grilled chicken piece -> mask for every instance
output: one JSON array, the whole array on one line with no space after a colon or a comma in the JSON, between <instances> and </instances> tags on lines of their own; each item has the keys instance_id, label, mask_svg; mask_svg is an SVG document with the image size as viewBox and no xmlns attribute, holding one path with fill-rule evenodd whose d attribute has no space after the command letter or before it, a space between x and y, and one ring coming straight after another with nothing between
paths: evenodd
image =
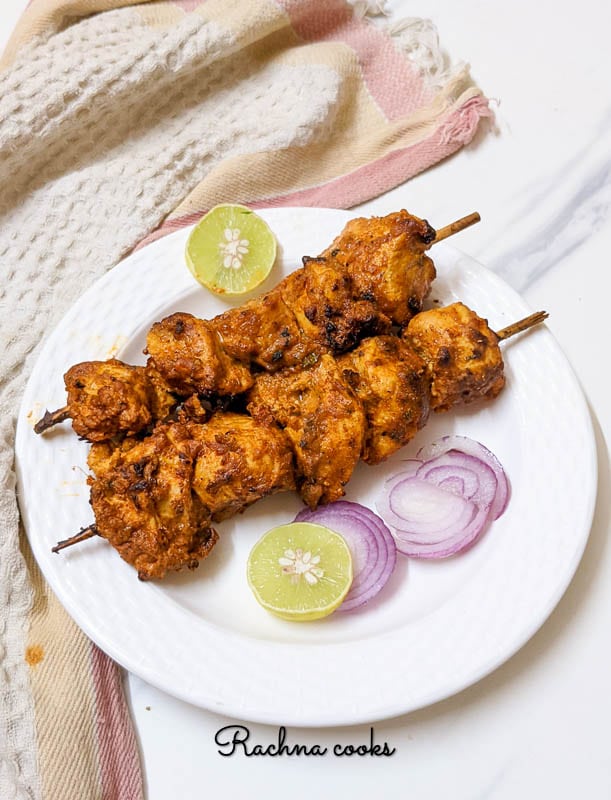
<instances>
[{"instance_id":1,"label":"grilled chicken piece","mask_svg":"<svg viewBox=\"0 0 611 800\"><path fill-rule=\"evenodd\" d=\"M179 402L175 394L172 393L169 386L152 364L147 364L144 368L146 376L149 382L151 399L150 406L151 411L154 422L165 421L177 407Z\"/></svg>"},{"instance_id":2,"label":"grilled chicken piece","mask_svg":"<svg viewBox=\"0 0 611 800\"><path fill-rule=\"evenodd\" d=\"M409 324L403 335L405 339L427 364L431 380L431 408L436 411L445 411L454 406L467 404L482 397L492 399L497 396L505 384L503 360L497 335L489 328L486 320L481 318L462 303L458 302L442 308L430 310L417 315Z\"/></svg>"},{"instance_id":3,"label":"grilled chicken piece","mask_svg":"<svg viewBox=\"0 0 611 800\"><path fill-rule=\"evenodd\" d=\"M177 402L156 374L149 373L144 367L132 366L115 359L104 361L82 362L70 368L63 377L67 393L67 408L74 430L79 436L92 442L103 441L121 435L133 435L147 428L154 420L165 417Z\"/></svg>"},{"instance_id":4,"label":"grilled chicken piece","mask_svg":"<svg viewBox=\"0 0 611 800\"><path fill-rule=\"evenodd\" d=\"M379 312L372 299L360 299L356 297L351 276L331 256L303 259L304 267L287 277L278 287L286 304L294 313L304 337L318 344L322 352L328 352L333 355L343 353L352 348L364 337L390 331L390 320Z\"/></svg>"},{"instance_id":5,"label":"grilled chicken piece","mask_svg":"<svg viewBox=\"0 0 611 800\"><path fill-rule=\"evenodd\" d=\"M205 425L191 425L190 432L198 446L193 485L194 491L216 522L244 511L247 506L264 497L275 493L295 489L295 484L292 449L286 436L274 425L261 423L246 415L227 412L215 413Z\"/></svg>"},{"instance_id":6,"label":"grilled chicken piece","mask_svg":"<svg viewBox=\"0 0 611 800\"><path fill-rule=\"evenodd\" d=\"M267 495L295 488L292 451L288 440L276 426L257 422L249 416L224 412L214 414L207 423L159 423L144 441L129 437L118 444L107 442L93 444L87 462L95 477L89 479L91 487L91 504L95 515L97 532L117 549L122 558L136 568L141 579L162 578L169 571L195 567L207 556L218 537L210 525L211 520L218 521L242 511L249 505Z\"/></svg>"},{"instance_id":7,"label":"grilled chicken piece","mask_svg":"<svg viewBox=\"0 0 611 800\"><path fill-rule=\"evenodd\" d=\"M366 415L367 425L362 460L369 464L376 464L384 460L409 442L426 423L429 415L430 377L425 362L404 342L393 336L379 336L363 340L355 350L340 357L337 361L340 370L362 404Z\"/></svg>"},{"instance_id":8,"label":"grilled chicken piece","mask_svg":"<svg viewBox=\"0 0 611 800\"><path fill-rule=\"evenodd\" d=\"M149 365L157 371L174 392L182 396L199 394L205 397L235 395L245 392L254 382L247 365L237 361L225 352L220 337L209 321L199 319L188 313L175 313L154 324L148 334L145 352L149 355Z\"/></svg>"},{"instance_id":9,"label":"grilled chicken piece","mask_svg":"<svg viewBox=\"0 0 611 800\"><path fill-rule=\"evenodd\" d=\"M342 232L322 255L332 257L351 278L355 299L368 300L374 304L378 313L386 316L394 325L403 326L421 309L436 274L433 262L424 254L435 239L436 232L427 221L417 218L403 210L383 217L359 218L349 221Z\"/></svg>"},{"instance_id":10,"label":"grilled chicken piece","mask_svg":"<svg viewBox=\"0 0 611 800\"><path fill-rule=\"evenodd\" d=\"M174 424L157 424L151 435L140 441L128 439L115 448L109 443L96 444L91 449L88 463L95 476L89 479L91 490L90 500L95 516L97 533L110 542L124 560L136 568L140 580L162 578L169 571L179 570L185 567L192 569L209 554L218 537L210 525L210 512L193 491L195 460L198 450L186 425Z\"/></svg>"},{"instance_id":11,"label":"grilled chicken piece","mask_svg":"<svg viewBox=\"0 0 611 800\"><path fill-rule=\"evenodd\" d=\"M364 336L387 331L390 327L390 320L378 313L373 301L354 299L351 278L330 258L304 258L304 266L287 277L272 291L237 308L229 310L210 322L220 336L225 350L234 358L255 364L267 372L276 372L283 368L301 366L324 353L342 353L356 345Z\"/></svg>"},{"instance_id":12,"label":"grilled chicken piece","mask_svg":"<svg viewBox=\"0 0 611 800\"><path fill-rule=\"evenodd\" d=\"M321 352L317 343L304 337L294 314L284 301L280 287L275 289L238 307L230 309L212 320L211 324L219 335L224 349L229 356L242 362L254 364L266 371L274 372L285 367L299 365L309 356Z\"/></svg>"},{"instance_id":13,"label":"grilled chicken piece","mask_svg":"<svg viewBox=\"0 0 611 800\"><path fill-rule=\"evenodd\" d=\"M352 474L363 448L366 420L362 405L344 379L334 359L324 354L315 365L305 369L290 369L271 375L260 375L249 395L248 410L255 419L264 422L273 421L282 429L290 441L294 452L298 489L304 501L312 508L338 499L344 495L344 488Z\"/></svg>"}]
</instances>

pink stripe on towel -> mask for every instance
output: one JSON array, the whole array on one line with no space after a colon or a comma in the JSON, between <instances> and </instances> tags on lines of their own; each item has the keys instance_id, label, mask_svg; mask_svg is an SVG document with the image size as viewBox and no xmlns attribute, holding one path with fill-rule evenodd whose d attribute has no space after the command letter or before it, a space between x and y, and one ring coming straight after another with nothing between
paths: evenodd
<instances>
[{"instance_id":1,"label":"pink stripe on towel","mask_svg":"<svg viewBox=\"0 0 611 800\"><path fill-rule=\"evenodd\" d=\"M344 43L356 53L364 82L376 103L389 121L408 116L427 102L431 96L431 92L427 91L418 72L393 44L388 34L378 29L370 22L356 17L348 4L342 0L277 0L289 15L293 29L304 41L334 41Z\"/></svg>"},{"instance_id":2,"label":"pink stripe on towel","mask_svg":"<svg viewBox=\"0 0 611 800\"><path fill-rule=\"evenodd\" d=\"M256 203L249 203L253 208L269 206L323 206L335 208L347 208L367 201L397 186L455 152L472 139L480 119L491 115L486 98L479 96L471 99L445 119L439 128L428 138L410 147L396 150L369 164L327 183Z\"/></svg>"},{"instance_id":3,"label":"pink stripe on towel","mask_svg":"<svg viewBox=\"0 0 611 800\"><path fill-rule=\"evenodd\" d=\"M138 747L122 688L119 667L96 646L91 644L91 665L97 703L97 727L102 793L103 800L143 800L143 789Z\"/></svg>"}]
</instances>

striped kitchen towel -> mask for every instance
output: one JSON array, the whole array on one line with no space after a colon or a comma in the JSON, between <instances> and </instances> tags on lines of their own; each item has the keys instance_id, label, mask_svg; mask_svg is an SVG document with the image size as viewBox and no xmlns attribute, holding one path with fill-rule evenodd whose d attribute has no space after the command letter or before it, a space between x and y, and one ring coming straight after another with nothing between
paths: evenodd
<instances>
[{"instance_id":1,"label":"striped kitchen towel","mask_svg":"<svg viewBox=\"0 0 611 800\"><path fill-rule=\"evenodd\" d=\"M490 115L488 104L463 66L449 67L430 22L408 18L390 28L382 16L370 19L384 4L341 0L177 0L173 2L139 2L135 0L32 0L0 63L0 389L0 798L133 800L143 795L137 746L116 665L89 642L65 613L37 570L19 523L13 467L14 426L21 392L45 334L89 285L134 248L191 222L217 202L243 202L253 207L303 205L350 207L388 190L461 148L472 138L481 118Z\"/></svg>"}]
</instances>

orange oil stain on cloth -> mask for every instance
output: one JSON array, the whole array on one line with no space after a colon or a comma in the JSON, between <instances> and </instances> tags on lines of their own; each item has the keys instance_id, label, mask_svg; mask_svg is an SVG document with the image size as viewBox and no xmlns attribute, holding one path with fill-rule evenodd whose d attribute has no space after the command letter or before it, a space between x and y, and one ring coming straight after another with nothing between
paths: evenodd
<instances>
[{"instance_id":1,"label":"orange oil stain on cloth","mask_svg":"<svg viewBox=\"0 0 611 800\"><path fill-rule=\"evenodd\" d=\"M28 665L32 667L38 664L43 660L44 656L44 651L41 645L31 645L26 648L25 653L25 660Z\"/></svg>"}]
</instances>

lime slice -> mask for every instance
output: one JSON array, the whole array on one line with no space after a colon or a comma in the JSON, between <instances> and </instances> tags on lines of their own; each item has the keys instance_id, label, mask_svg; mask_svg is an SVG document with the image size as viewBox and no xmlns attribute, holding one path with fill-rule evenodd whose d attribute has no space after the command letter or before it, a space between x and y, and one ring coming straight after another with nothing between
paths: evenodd
<instances>
[{"instance_id":1,"label":"lime slice","mask_svg":"<svg viewBox=\"0 0 611 800\"><path fill-rule=\"evenodd\" d=\"M259 286L269 274L275 261L277 248L275 237L266 222L247 207L234 204L215 205L196 225L188 238L185 255L188 267L196 279L209 290L219 294L243 294Z\"/></svg>"},{"instance_id":2,"label":"lime slice","mask_svg":"<svg viewBox=\"0 0 611 800\"><path fill-rule=\"evenodd\" d=\"M346 595L352 582L352 564L350 552L344 539L338 534L323 526L310 523L296 522L271 529L255 544L248 559L247 574L249 584L258 602L268 611L282 618L295 621L311 621L327 616L337 609Z\"/></svg>"}]
</instances>

